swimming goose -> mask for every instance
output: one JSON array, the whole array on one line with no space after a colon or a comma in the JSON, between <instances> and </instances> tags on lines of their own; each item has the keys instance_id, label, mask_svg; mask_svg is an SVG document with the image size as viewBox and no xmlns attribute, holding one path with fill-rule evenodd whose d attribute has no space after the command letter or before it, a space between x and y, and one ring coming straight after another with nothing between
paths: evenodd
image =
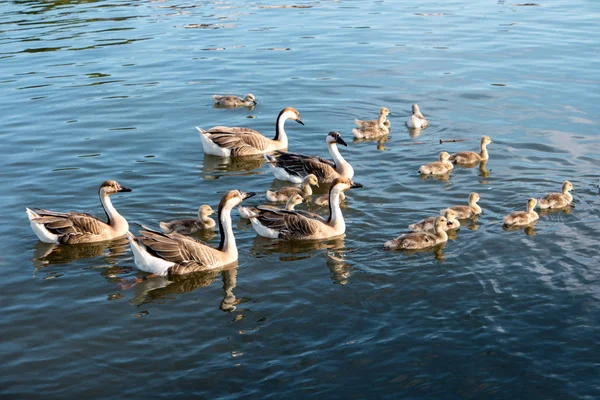
<instances>
[{"instance_id":1,"label":"swimming goose","mask_svg":"<svg viewBox=\"0 0 600 400\"><path fill-rule=\"evenodd\" d=\"M263 212L267 211L280 210L280 208L269 205L260 205L258 206L253 206L249 207L239 206L238 209L241 217L245 219L249 219L254 216L256 216ZM303 202L304 200L303 196L297 193L290 196L283 210L294 210L295 206Z\"/></svg>"},{"instance_id":2,"label":"swimming goose","mask_svg":"<svg viewBox=\"0 0 600 400\"><path fill-rule=\"evenodd\" d=\"M166 234L146 228L139 232L140 237L135 237L127 231L127 235L134 257L136 266L143 271L162 276L169 275L181 275L193 272L212 270L222 267L237 261L238 257L238 252L233 232L231 216L231 209L256 194L252 192L242 192L238 190L231 190L220 201L218 211L219 228L221 239L218 248L213 248L198 240L175 232Z\"/></svg>"},{"instance_id":3,"label":"swimming goose","mask_svg":"<svg viewBox=\"0 0 600 400\"><path fill-rule=\"evenodd\" d=\"M504 217L503 220L504 225L509 226L507 227L516 226L528 225L537 220L538 220L539 216L534 210L537 203L537 199L531 198L527 202L527 211L517 211L510 214Z\"/></svg>"},{"instance_id":4,"label":"swimming goose","mask_svg":"<svg viewBox=\"0 0 600 400\"><path fill-rule=\"evenodd\" d=\"M215 105L232 108L237 107L254 107L257 103L253 94L249 93L243 98L237 96L231 95L212 95L214 102L215 100Z\"/></svg>"},{"instance_id":5,"label":"swimming goose","mask_svg":"<svg viewBox=\"0 0 600 400\"><path fill-rule=\"evenodd\" d=\"M446 174L451 171L454 167L452 163L448 161L449 157L450 157L449 153L444 151L439 154L439 161L434 162L424 165L420 167L418 172L425 175L441 175Z\"/></svg>"},{"instance_id":6,"label":"swimming goose","mask_svg":"<svg viewBox=\"0 0 600 400\"><path fill-rule=\"evenodd\" d=\"M288 186L276 191L267 190L266 194L266 198L270 201L276 202L280 202L287 201L294 194L298 194L302 195L305 199L313 194L311 185L319 186L317 177L313 174L308 174L302 181L300 187Z\"/></svg>"},{"instance_id":7,"label":"swimming goose","mask_svg":"<svg viewBox=\"0 0 600 400\"><path fill-rule=\"evenodd\" d=\"M199 231L199 230L212 229L216 226L215 221L209 217L215 211L208 205L202 205L198 211L198 218L196 219L191 218L175 220L170 222L165 222L161 221L159 225L163 233L169 233L176 232L185 235L189 235Z\"/></svg>"},{"instance_id":8,"label":"swimming goose","mask_svg":"<svg viewBox=\"0 0 600 400\"><path fill-rule=\"evenodd\" d=\"M493 143L489 136L482 136L481 141L479 154L471 151L459 152L455 153L450 156L449 161L454 162L458 164L471 164L489 159L487 148L488 144Z\"/></svg>"},{"instance_id":9,"label":"swimming goose","mask_svg":"<svg viewBox=\"0 0 600 400\"><path fill-rule=\"evenodd\" d=\"M328 149L333 161L330 161L317 156L309 156L296 153L282 152L277 152L277 157L271 155L265 154L265 158L271 168L274 175L277 179L290 181L296 183L300 183L305 176L312 173L318 178L319 182L328 183L339 177L350 179L354 176L354 171L351 165L343 158L338 149L337 144L348 146L342 138L339 132L332 131L328 134L326 138Z\"/></svg>"},{"instance_id":10,"label":"swimming goose","mask_svg":"<svg viewBox=\"0 0 600 400\"><path fill-rule=\"evenodd\" d=\"M26 207L26 211L32 228L41 242L59 244L69 244L90 243L109 240L125 235L129 228L127 221L119 214L113 206L109 196L119 192L131 192L132 190L120 185L117 181L109 180L102 183L98 192L102 206L109 221L105 222L90 214L73 212L62 213L41 209L32 210Z\"/></svg>"},{"instance_id":11,"label":"swimming goose","mask_svg":"<svg viewBox=\"0 0 600 400\"><path fill-rule=\"evenodd\" d=\"M284 124L287 119L291 119L303 125L304 125L297 110L291 107L282 110L277 118L275 138L271 139L267 138L257 131L249 128L241 127L236 127L216 126L206 130L196 127L200 134L205 153L222 157L254 155L287 148L288 144L288 139L284 128Z\"/></svg>"},{"instance_id":12,"label":"swimming goose","mask_svg":"<svg viewBox=\"0 0 600 400\"><path fill-rule=\"evenodd\" d=\"M423 249L431 247L441 243L447 242L448 238L445 227L448 221L445 217L440 216L435 218L433 233L422 231L424 232L414 232L402 235L384 243L384 249L393 250L399 249L404 250L410 250Z\"/></svg>"},{"instance_id":13,"label":"swimming goose","mask_svg":"<svg viewBox=\"0 0 600 400\"><path fill-rule=\"evenodd\" d=\"M359 139L368 139L377 138L389 134L390 123L387 117L390 113L386 107L382 107L379 116L377 120L370 120L366 121L355 119L355 122L358 127L352 130L354 138Z\"/></svg>"},{"instance_id":14,"label":"swimming goose","mask_svg":"<svg viewBox=\"0 0 600 400\"><path fill-rule=\"evenodd\" d=\"M453 209L456 213L456 218L461 219L468 219L476 216L481 214L482 210L480 206L476 203L480 200L480 196L476 192L472 192L469 196L468 202L468 206L461 205L448 207L448 208L441 211L442 215L449 209Z\"/></svg>"},{"instance_id":15,"label":"swimming goose","mask_svg":"<svg viewBox=\"0 0 600 400\"><path fill-rule=\"evenodd\" d=\"M412 107L412 112L407 121L406 122L407 127L412 128L422 129L427 127L429 123L427 119L423 115L420 110L418 105L414 104Z\"/></svg>"},{"instance_id":16,"label":"swimming goose","mask_svg":"<svg viewBox=\"0 0 600 400\"><path fill-rule=\"evenodd\" d=\"M430 217L423 220L413 224L409 225L409 230L415 232L423 231L428 232L434 232L434 223L437 217ZM452 209L446 209L444 215L447 220L444 230L457 230L460 226L460 222L456 219L457 213Z\"/></svg>"},{"instance_id":17,"label":"swimming goose","mask_svg":"<svg viewBox=\"0 0 600 400\"><path fill-rule=\"evenodd\" d=\"M551 193L537 201L537 206L541 209L557 209L566 207L570 205L573 200L573 196L569 192L574 190L572 183L569 181L564 181L562 188L562 193Z\"/></svg>"},{"instance_id":18,"label":"swimming goose","mask_svg":"<svg viewBox=\"0 0 600 400\"><path fill-rule=\"evenodd\" d=\"M301 240L324 239L341 235L345 233L346 226L339 203L340 192L352 188L362 187L362 185L354 182L349 179L340 177L335 179L330 189L329 219L326 219L317 214L301 210L288 211L286 210L266 210L257 215L250 216L250 220L255 231L261 236L269 238L277 238L287 240Z\"/></svg>"}]
</instances>

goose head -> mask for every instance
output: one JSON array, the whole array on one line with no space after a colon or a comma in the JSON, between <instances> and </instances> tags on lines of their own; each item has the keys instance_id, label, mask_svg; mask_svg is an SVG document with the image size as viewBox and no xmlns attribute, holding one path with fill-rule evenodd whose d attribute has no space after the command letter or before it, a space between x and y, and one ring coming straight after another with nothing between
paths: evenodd
<instances>
[{"instance_id":1,"label":"goose head","mask_svg":"<svg viewBox=\"0 0 600 400\"><path fill-rule=\"evenodd\" d=\"M391 115L391 114L388 108L386 107L382 107L380 110L380 115L382 115L386 117L386 116Z\"/></svg>"},{"instance_id":2,"label":"goose head","mask_svg":"<svg viewBox=\"0 0 600 400\"><path fill-rule=\"evenodd\" d=\"M319 187L318 180L318 178L313 174L309 174L304 178L304 182L309 185Z\"/></svg>"},{"instance_id":3,"label":"goose head","mask_svg":"<svg viewBox=\"0 0 600 400\"><path fill-rule=\"evenodd\" d=\"M363 187L363 185L352 180L347 178L339 177L332 182L331 189L329 190L333 191L335 189L339 189L337 190L343 191L347 190L351 188L359 188Z\"/></svg>"},{"instance_id":4,"label":"goose head","mask_svg":"<svg viewBox=\"0 0 600 400\"><path fill-rule=\"evenodd\" d=\"M469 205L472 205L476 203L480 200L480 197L478 193L474 192L472 192L469 196Z\"/></svg>"},{"instance_id":5,"label":"goose head","mask_svg":"<svg viewBox=\"0 0 600 400\"><path fill-rule=\"evenodd\" d=\"M199 209L198 214L200 218L201 219L202 219L211 215L212 214L214 214L214 210L208 205L202 205Z\"/></svg>"},{"instance_id":6,"label":"goose head","mask_svg":"<svg viewBox=\"0 0 600 400\"><path fill-rule=\"evenodd\" d=\"M492 141L490 137L488 136L482 136L481 141L481 145L484 146L488 144L492 143Z\"/></svg>"},{"instance_id":7,"label":"goose head","mask_svg":"<svg viewBox=\"0 0 600 400\"><path fill-rule=\"evenodd\" d=\"M110 195L119 192L132 192L132 189L127 188L123 186L116 181L114 180L108 180L104 182L103 182L99 189L99 193L103 195Z\"/></svg>"},{"instance_id":8,"label":"goose head","mask_svg":"<svg viewBox=\"0 0 600 400\"><path fill-rule=\"evenodd\" d=\"M527 210L528 212L532 212L537 204L537 200L534 198L529 198L527 202Z\"/></svg>"},{"instance_id":9,"label":"goose head","mask_svg":"<svg viewBox=\"0 0 600 400\"><path fill-rule=\"evenodd\" d=\"M222 198L219 204L219 212L224 208L230 209L238 205L243 201L255 195L255 192L243 192L239 190L232 190L225 194Z\"/></svg>"},{"instance_id":10,"label":"goose head","mask_svg":"<svg viewBox=\"0 0 600 400\"><path fill-rule=\"evenodd\" d=\"M303 121L301 120L299 112L294 108L292 107L287 107L280 112L279 118L291 119L303 125L304 125Z\"/></svg>"},{"instance_id":11,"label":"goose head","mask_svg":"<svg viewBox=\"0 0 600 400\"><path fill-rule=\"evenodd\" d=\"M440 216L436 218L434 222L434 228L436 233L445 231L445 227L448 223L448 219L447 218L443 216Z\"/></svg>"},{"instance_id":12,"label":"goose head","mask_svg":"<svg viewBox=\"0 0 600 400\"><path fill-rule=\"evenodd\" d=\"M567 193L570 191L575 191L571 182L569 181L564 181L564 182L562 186L562 192L566 194Z\"/></svg>"},{"instance_id":13,"label":"goose head","mask_svg":"<svg viewBox=\"0 0 600 400\"><path fill-rule=\"evenodd\" d=\"M444 152L440 152L439 156L439 160L442 162L444 162L448 160L450 156L451 155L447 152L443 151Z\"/></svg>"},{"instance_id":14,"label":"goose head","mask_svg":"<svg viewBox=\"0 0 600 400\"><path fill-rule=\"evenodd\" d=\"M339 144L343 145L347 147L347 143L343 140L340 133L336 131L332 131L331 133L330 131L326 138L326 143L329 145L335 144Z\"/></svg>"},{"instance_id":15,"label":"goose head","mask_svg":"<svg viewBox=\"0 0 600 400\"><path fill-rule=\"evenodd\" d=\"M244 101L247 102L253 102L251 103L256 104L256 101L254 96L251 92L244 97Z\"/></svg>"}]
</instances>

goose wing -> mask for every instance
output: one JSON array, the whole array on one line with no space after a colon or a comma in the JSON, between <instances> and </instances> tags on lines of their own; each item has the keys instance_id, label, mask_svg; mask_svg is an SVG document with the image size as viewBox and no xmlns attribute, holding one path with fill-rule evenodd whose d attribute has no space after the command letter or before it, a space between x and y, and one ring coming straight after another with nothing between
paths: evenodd
<instances>
[{"instance_id":1,"label":"goose wing","mask_svg":"<svg viewBox=\"0 0 600 400\"><path fill-rule=\"evenodd\" d=\"M316 214L300 210L295 210L291 211L285 210L264 210L258 215L257 219L262 225L270 229L277 231L282 239L300 239L311 236L318 232L322 224L326 223L326 220Z\"/></svg>"},{"instance_id":2,"label":"goose wing","mask_svg":"<svg viewBox=\"0 0 600 400\"><path fill-rule=\"evenodd\" d=\"M454 162L459 162L466 163L471 162L480 161L481 159L480 155L474 152L469 151L466 151L462 152L458 152L453 154L449 157L449 161Z\"/></svg>"},{"instance_id":3,"label":"goose wing","mask_svg":"<svg viewBox=\"0 0 600 400\"><path fill-rule=\"evenodd\" d=\"M538 206L541 208L560 208L569 205L569 202L565 196L561 193L552 193L538 200Z\"/></svg>"},{"instance_id":4,"label":"goose wing","mask_svg":"<svg viewBox=\"0 0 600 400\"><path fill-rule=\"evenodd\" d=\"M334 162L317 156L309 156L297 153L285 152L278 151L276 161L274 162L277 167L280 167L290 174L304 177L312 173L317 176L318 180L321 181L328 179L332 173L335 173L335 168L336 166Z\"/></svg>"},{"instance_id":5,"label":"goose wing","mask_svg":"<svg viewBox=\"0 0 600 400\"><path fill-rule=\"evenodd\" d=\"M46 229L52 233L58 235L78 236L87 235L99 235L103 233L108 226L105 222L90 214L72 212L64 213L41 209L34 210L40 217L34 219L33 221L37 223L43 224Z\"/></svg>"},{"instance_id":6,"label":"goose wing","mask_svg":"<svg viewBox=\"0 0 600 400\"><path fill-rule=\"evenodd\" d=\"M417 232L413 233L407 234L399 238L401 241L400 248L408 249L423 248L432 246L436 244L436 238L429 233L425 232Z\"/></svg>"},{"instance_id":7,"label":"goose wing","mask_svg":"<svg viewBox=\"0 0 600 400\"><path fill-rule=\"evenodd\" d=\"M227 148L231 150L233 156L239 156L256 154L257 151L264 151L268 148L270 140L258 132L253 130L233 132L223 131L210 132L212 130L209 130L210 136L210 140L214 143L223 148ZM234 128L237 129L245 129L243 128Z\"/></svg>"},{"instance_id":8,"label":"goose wing","mask_svg":"<svg viewBox=\"0 0 600 400\"><path fill-rule=\"evenodd\" d=\"M197 264L196 268L204 267L212 265L219 261L215 254L216 250L199 240L176 233L164 234L147 228L139 232L141 241L152 255L174 263L178 265L186 265L191 269L192 263Z\"/></svg>"}]
</instances>

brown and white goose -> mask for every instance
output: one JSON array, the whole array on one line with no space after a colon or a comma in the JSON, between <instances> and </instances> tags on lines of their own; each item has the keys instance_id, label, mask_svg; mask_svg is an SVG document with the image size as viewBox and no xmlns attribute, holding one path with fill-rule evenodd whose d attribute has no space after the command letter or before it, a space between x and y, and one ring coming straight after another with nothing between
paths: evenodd
<instances>
[{"instance_id":1,"label":"brown and white goose","mask_svg":"<svg viewBox=\"0 0 600 400\"><path fill-rule=\"evenodd\" d=\"M261 213L267 211L280 210L280 208L269 205L261 205L257 206L251 206L249 207L239 206L238 209L241 217L245 219L249 219L256 216ZM302 203L304 200L303 196L299 194L293 194L288 200L283 210L294 210L295 206Z\"/></svg>"},{"instance_id":2,"label":"brown and white goose","mask_svg":"<svg viewBox=\"0 0 600 400\"><path fill-rule=\"evenodd\" d=\"M269 238L278 238L286 240L302 240L325 239L341 235L345 233L346 226L340 206L339 198L341 192L351 188L363 187L347 178L336 178L331 186L329 194L330 195L329 216L327 220L319 215L301 210L295 210L291 211L283 210L266 210L257 215L250 216L250 220L255 231L261 236Z\"/></svg>"},{"instance_id":3,"label":"brown and white goose","mask_svg":"<svg viewBox=\"0 0 600 400\"><path fill-rule=\"evenodd\" d=\"M62 213L41 209L32 210L26 207L26 211L32 228L34 232L43 243L68 244L90 243L111 240L125 235L129 228L126 219L119 214L113 206L109 196L115 193L133 191L113 180L109 180L102 183L98 192L100 200L107 217L107 223L90 214L73 212Z\"/></svg>"},{"instance_id":4,"label":"brown and white goose","mask_svg":"<svg viewBox=\"0 0 600 400\"><path fill-rule=\"evenodd\" d=\"M431 247L441 243L447 242L448 238L445 227L448 221L445 217L439 215L435 220L433 233L422 231L424 232L414 232L402 235L384 243L384 248L390 250L394 250L398 249L403 250L412 250L423 249Z\"/></svg>"},{"instance_id":5,"label":"brown and white goose","mask_svg":"<svg viewBox=\"0 0 600 400\"><path fill-rule=\"evenodd\" d=\"M557 209L564 208L570 205L573 200L573 196L569 192L574 190L572 183L569 181L564 181L561 193L551 193L537 201L537 206L541 209Z\"/></svg>"},{"instance_id":6,"label":"brown and white goose","mask_svg":"<svg viewBox=\"0 0 600 400\"><path fill-rule=\"evenodd\" d=\"M276 191L266 190L266 198L270 201L277 202L281 202L288 201L291 196L295 194L301 194L305 199L312 195L313 191L311 186L313 185L318 187L319 186L317 177L313 174L308 174L302 181L300 187L292 186L285 187Z\"/></svg>"},{"instance_id":7,"label":"brown and white goose","mask_svg":"<svg viewBox=\"0 0 600 400\"><path fill-rule=\"evenodd\" d=\"M489 155L487 149L488 144L493 143L489 136L482 136L480 146L480 153L470 151L460 152L455 153L450 156L449 161L454 162L458 164L473 164L479 162L484 161L489 159Z\"/></svg>"},{"instance_id":8,"label":"brown and white goose","mask_svg":"<svg viewBox=\"0 0 600 400\"><path fill-rule=\"evenodd\" d=\"M523 226L528 225L535 221L539 219L539 215L534 210L537 203L537 199L531 198L527 202L527 211L517 211L510 214L504 217L503 220L504 225L508 227L519 226Z\"/></svg>"},{"instance_id":9,"label":"brown and white goose","mask_svg":"<svg viewBox=\"0 0 600 400\"><path fill-rule=\"evenodd\" d=\"M448 207L447 209L441 210L441 214L445 214L448 209L454 210L456 214L456 218L461 219L469 219L481 214L482 210L480 206L476 203L480 200L480 196L476 192L472 192L469 196L468 201L469 206L460 205Z\"/></svg>"},{"instance_id":10,"label":"brown and white goose","mask_svg":"<svg viewBox=\"0 0 600 400\"><path fill-rule=\"evenodd\" d=\"M257 103L253 94L249 93L243 98L233 95L212 95L213 99L216 105L223 107L231 108L240 107L254 107Z\"/></svg>"},{"instance_id":11,"label":"brown and white goose","mask_svg":"<svg viewBox=\"0 0 600 400\"><path fill-rule=\"evenodd\" d=\"M198 218L193 218L181 219L168 222L161 221L159 225L162 231L166 233L176 232L185 235L189 235L197 232L201 230L212 229L217 225L210 215L214 214L214 210L208 205L202 205L198 211Z\"/></svg>"},{"instance_id":12,"label":"brown and white goose","mask_svg":"<svg viewBox=\"0 0 600 400\"><path fill-rule=\"evenodd\" d=\"M354 176L354 171L351 165L343 158L338 149L337 144L347 146L347 144L342 138L340 133L333 131L328 134L326 138L328 149L333 161L330 161L317 156L309 156L297 153L283 152L277 152L276 156L265 154L265 157L276 179L290 181L294 183L301 183L306 175L313 174L318 178L319 182L328 183L339 177L350 179Z\"/></svg>"},{"instance_id":13,"label":"brown and white goose","mask_svg":"<svg viewBox=\"0 0 600 400\"><path fill-rule=\"evenodd\" d=\"M285 121L291 119L303 125L299 112L291 106L282 110L277 118L275 138L271 139L267 138L257 131L246 127L236 127L216 126L206 130L196 127L200 134L204 150L204 153L223 157L255 155L282 149L286 149L288 145L288 139L284 127Z\"/></svg>"},{"instance_id":14,"label":"brown and white goose","mask_svg":"<svg viewBox=\"0 0 600 400\"><path fill-rule=\"evenodd\" d=\"M386 107L382 107L379 116L377 120L367 120L367 121L356 119L354 121L357 126L358 127L353 129L353 137L357 139L367 139L378 138L385 135L389 134L390 123L387 117L390 113Z\"/></svg>"},{"instance_id":15,"label":"brown and white goose","mask_svg":"<svg viewBox=\"0 0 600 400\"><path fill-rule=\"evenodd\" d=\"M439 161L434 162L424 165L420 167L418 172L424 175L443 175L448 173L453 170L454 166L449 160L450 154L444 151L439 154Z\"/></svg>"},{"instance_id":16,"label":"brown and white goose","mask_svg":"<svg viewBox=\"0 0 600 400\"><path fill-rule=\"evenodd\" d=\"M135 238L129 231L127 235L134 257L136 266L143 271L162 276L171 274L176 275L181 275L193 272L213 270L235 262L238 258L238 252L232 226L231 209L239 205L242 201L255 195L255 193L231 190L220 201L218 209L219 228L221 239L218 247L214 248L196 239L176 233L166 234L146 228L139 232L140 236Z\"/></svg>"},{"instance_id":17,"label":"brown and white goose","mask_svg":"<svg viewBox=\"0 0 600 400\"><path fill-rule=\"evenodd\" d=\"M427 119L423 115L420 110L418 105L414 104L412 107L412 111L411 114L406 122L407 127L415 129L422 129L427 127L429 123Z\"/></svg>"},{"instance_id":18,"label":"brown and white goose","mask_svg":"<svg viewBox=\"0 0 600 400\"><path fill-rule=\"evenodd\" d=\"M430 217L423 220L413 224L409 225L409 230L415 232L425 231L426 232L434 232L435 221L437 217ZM446 231L451 230L457 230L460 226L460 222L456 219L457 213L452 209L446 209L444 215L447 220L447 222L444 228Z\"/></svg>"}]
</instances>

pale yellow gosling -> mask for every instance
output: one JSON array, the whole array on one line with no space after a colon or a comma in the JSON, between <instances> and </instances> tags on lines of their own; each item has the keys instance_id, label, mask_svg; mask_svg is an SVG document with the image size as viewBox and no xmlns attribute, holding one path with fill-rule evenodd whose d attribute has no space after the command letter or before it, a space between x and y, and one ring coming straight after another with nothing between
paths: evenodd
<instances>
[{"instance_id":1,"label":"pale yellow gosling","mask_svg":"<svg viewBox=\"0 0 600 400\"><path fill-rule=\"evenodd\" d=\"M409 230L415 232L425 231L426 232L434 232L434 224L437 217L430 217L423 220L413 224L409 225ZM447 220L447 224L443 227L446 231L451 230L457 230L460 226L460 222L456 219L457 213L452 209L446 209L444 215Z\"/></svg>"},{"instance_id":2,"label":"pale yellow gosling","mask_svg":"<svg viewBox=\"0 0 600 400\"><path fill-rule=\"evenodd\" d=\"M424 165L419 168L419 173L426 175L443 175L448 173L453 170L454 166L449 160L450 154L444 151L439 154L439 161L434 162Z\"/></svg>"},{"instance_id":3,"label":"pale yellow gosling","mask_svg":"<svg viewBox=\"0 0 600 400\"><path fill-rule=\"evenodd\" d=\"M480 154L473 152L469 151L463 152L457 152L450 156L449 161L454 162L457 164L472 164L483 161L489 159L489 155L487 149L488 144L493 143L489 136L482 136L480 144Z\"/></svg>"},{"instance_id":4,"label":"pale yellow gosling","mask_svg":"<svg viewBox=\"0 0 600 400\"><path fill-rule=\"evenodd\" d=\"M552 193L538 200L537 203L538 208L543 209L559 209L564 208L572 204L573 196L568 192L575 191L571 182L569 181L564 181L562 188L562 193Z\"/></svg>"},{"instance_id":5,"label":"pale yellow gosling","mask_svg":"<svg viewBox=\"0 0 600 400\"><path fill-rule=\"evenodd\" d=\"M468 206L459 205L450 207L441 211L444 215L447 209L453 209L456 213L456 218L461 219L469 219L481 214L482 210L480 206L476 203L480 200L480 196L476 192L472 192L469 196L468 202Z\"/></svg>"},{"instance_id":6,"label":"pale yellow gosling","mask_svg":"<svg viewBox=\"0 0 600 400\"><path fill-rule=\"evenodd\" d=\"M538 220L539 216L534 210L537 203L537 199L531 198L527 202L527 211L520 211L514 212L508 215L503 218L503 223L508 227L519 226L523 226L528 225L537 220Z\"/></svg>"},{"instance_id":7,"label":"pale yellow gosling","mask_svg":"<svg viewBox=\"0 0 600 400\"><path fill-rule=\"evenodd\" d=\"M198 211L198 219L191 218L175 220L168 222L160 222L159 225L162 231L166 233L176 232L185 235L189 235L197 232L201 230L214 229L216 225L215 221L209 216L214 214L214 210L208 205L202 205Z\"/></svg>"},{"instance_id":8,"label":"pale yellow gosling","mask_svg":"<svg viewBox=\"0 0 600 400\"><path fill-rule=\"evenodd\" d=\"M309 197L313 194L312 188L311 186L319 187L318 178L313 174L309 174L303 179L300 187L291 186L285 187L277 191L273 191L269 190L266 191L266 197L269 201L276 202L286 202L294 194L301 194L305 199Z\"/></svg>"},{"instance_id":9,"label":"pale yellow gosling","mask_svg":"<svg viewBox=\"0 0 600 400\"><path fill-rule=\"evenodd\" d=\"M353 129L353 137L357 139L369 139L378 138L389 134L390 130L389 131L390 124L388 119L387 121L387 116L391 114L386 107L382 107L379 116L377 120L372 120L366 121L355 119L355 122L358 127Z\"/></svg>"}]
</instances>

